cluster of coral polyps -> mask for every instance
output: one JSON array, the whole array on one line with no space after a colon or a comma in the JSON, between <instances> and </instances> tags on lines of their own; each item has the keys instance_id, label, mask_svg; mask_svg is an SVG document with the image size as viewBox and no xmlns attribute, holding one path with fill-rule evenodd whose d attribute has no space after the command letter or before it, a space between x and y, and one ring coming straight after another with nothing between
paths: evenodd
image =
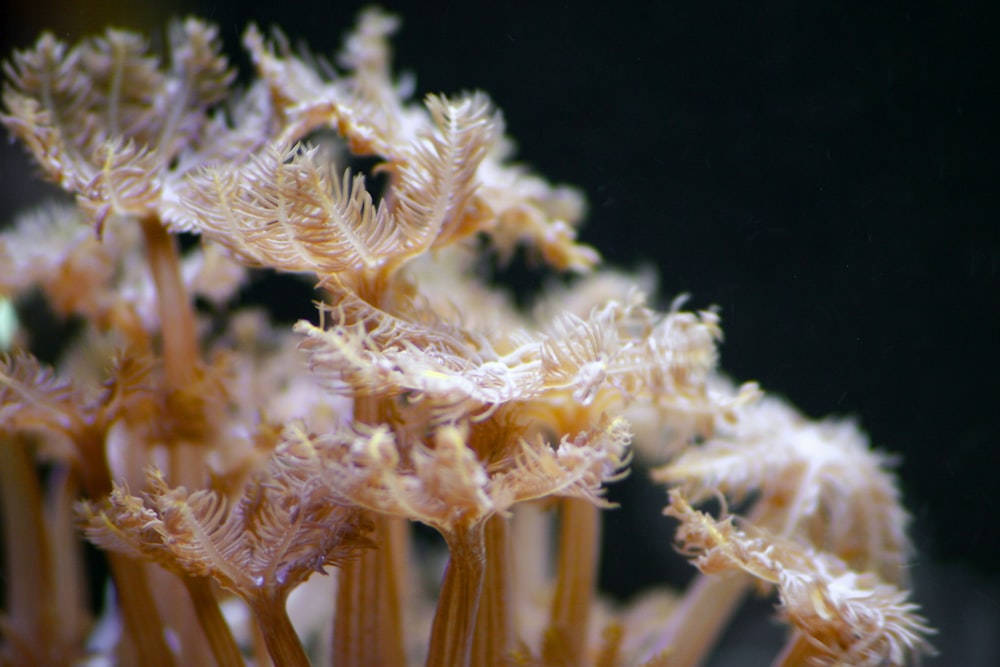
<instances>
[{"instance_id":1,"label":"cluster of coral polyps","mask_svg":"<svg viewBox=\"0 0 1000 667\"><path fill-rule=\"evenodd\" d=\"M48 34L7 63L2 122L30 153L44 176L76 199L24 214L0 239L0 290L7 308L44 302L57 316L78 321L51 368L33 357L29 330L6 337L0 373L0 473L5 577L1 659L9 665L132 664L151 665L380 665L695 665L709 654L731 612L752 588L776 590L789 641L774 664L898 665L926 649L925 628L900 587L907 554L904 513L885 463L849 422L811 423L749 384L736 388L715 372L719 322L715 312L654 311L638 277L597 268L598 253L575 239L584 201L574 189L552 185L512 162L499 113L483 93L410 99L405 81L392 78L387 40L397 21L379 11L366 11L332 65L291 53L280 34L269 42L252 26L243 38L256 70L250 84L238 89L213 27L193 19L171 25L165 58L149 52L143 37L115 29L70 47ZM628 473L634 432L641 468L671 488L667 513L680 520L678 544L702 572L686 592L654 595L614 614L598 603L595 584L604 486ZM514 308L504 291L477 280L476 266L524 251L529 259L576 276L541 296L532 314ZM314 284L318 313L288 329L242 297L253 269L294 273ZM110 592L99 611L86 602L103 583L86 581L80 533L105 551ZM437 529L448 549L443 572L410 540L413 521ZM741 503L746 516L708 516L691 505L712 497ZM378 194L349 164L360 155L385 182ZM289 594L323 580L334 584L301 599Z\"/></svg>"}]
</instances>

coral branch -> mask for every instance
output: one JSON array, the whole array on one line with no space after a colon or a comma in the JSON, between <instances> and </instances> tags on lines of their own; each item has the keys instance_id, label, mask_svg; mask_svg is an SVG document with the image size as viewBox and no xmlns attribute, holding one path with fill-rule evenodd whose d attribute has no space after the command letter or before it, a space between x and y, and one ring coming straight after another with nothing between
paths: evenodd
<instances>
[{"instance_id":1,"label":"coral branch","mask_svg":"<svg viewBox=\"0 0 1000 667\"><path fill-rule=\"evenodd\" d=\"M194 607L198 620L210 647L218 667L245 667L243 657L228 625L220 610L209 579L204 577L194 577L188 576L182 578Z\"/></svg>"},{"instance_id":2,"label":"coral branch","mask_svg":"<svg viewBox=\"0 0 1000 667\"><path fill-rule=\"evenodd\" d=\"M3 529L3 543L7 546L3 574L8 587L2 619L4 634L18 638L0 653L15 663L45 662L58 655L58 646L53 646L52 631L58 627L55 609L51 606L54 595L49 548L42 512L42 498L36 473L26 441L15 439L0 431L0 525ZM45 651L47 655L18 655L19 645Z\"/></svg>"},{"instance_id":3,"label":"coral branch","mask_svg":"<svg viewBox=\"0 0 1000 667\"><path fill-rule=\"evenodd\" d=\"M357 667L404 664L400 595L399 568L395 561L406 557L405 544L400 544L400 534L391 524L399 519L382 516L374 518L376 548L344 564L339 571L333 634L332 661L335 666Z\"/></svg>"},{"instance_id":4,"label":"coral branch","mask_svg":"<svg viewBox=\"0 0 1000 667\"><path fill-rule=\"evenodd\" d=\"M483 590L476 625L472 651L471 664L484 667L501 667L508 664L507 659L514 637L513 614L510 530L508 519L498 515L487 520L484 530L486 558Z\"/></svg>"},{"instance_id":5,"label":"coral branch","mask_svg":"<svg viewBox=\"0 0 1000 667\"><path fill-rule=\"evenodd\" d=\"M310 661L288 616L283 599L266 596L260 596L249 601L258 627L263 637L269 654L275 665L283 667L311 667Z\"/></svg>"},{"instance_id":6,"label":"coral branch","mask_svg":"<svg viewBox=\"0 0 1000 667\"><path fill-rule=\"evenodd\" d=\"M157 290L157 305L163 340L164 365L168 384L173 390L180 390L190 380L199 358L197 338L192 304L181 276L176 240L166 232L158 219L142 218L141 224L145 241L146 253L152 277Z\"/></svg>"},{"instance_id":7,"label":"coral branch","mask_svg":"<svg viewBox=\"0 0 1000 667\"><path fill-rule=\"evenodd\" d=\"M587 500L570 498L560 501L560 525L556 591L554 596L544 652L550 660L575 667L581 667L586 664L585 653L589 636L589 624L593 599L595 595L600 546L600 521L599 508Z\"/></svg>"},{"instance_id":8,"label":"coral branch","mask_svg":"<svg viewBox=\"0 0 1000 667\"><path fill-rule=\"evenodd\" d=\"M485 544L482 524L478 523L467 529L457 529L446 536L449 547L449 559L444 576L437 609L432 627L426 667L467 667L471 665L472 649L485 572Z\"/></svg>"}]
</instances>

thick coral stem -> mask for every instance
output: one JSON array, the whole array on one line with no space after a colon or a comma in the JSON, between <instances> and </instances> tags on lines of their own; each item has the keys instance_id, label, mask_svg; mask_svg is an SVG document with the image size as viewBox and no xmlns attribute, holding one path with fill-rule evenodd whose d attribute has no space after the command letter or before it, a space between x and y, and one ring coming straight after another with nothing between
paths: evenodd
<instances>
[{"instance_id":1,"label":"thick coral stem","mask_svg":"<svg viewBox=\"0 0 1000 667\"><path fill-rule=\"evenodd\" d=\"M374 537L378 548L364 551L360 556L345 563L340 569L334 622L332 663L340 667L374 667L378 665L405 665L403 643L397 559L405 557L405 535L394 524L399 520L378 515L375 519Z\"/></svg>"},{"instance_id":2,"label":"thick coral stem","mask_svg":"<svg viewBox=\"0 0 1000 667\"><path fill-rule=\"evenodd\" d=\"M114 581L126 633L126 640L132 642L132 648L140 655L148 655L146 665L166 667L174 664L174 658L165 641L162 620L151 589L146 567L141 561L113 552L108 552L108 564ZM92 499L101 499L107 496L112 487L104 442L104 433L92 428L86 428L76 435L76 444L80 454L80 469L82 485L86 496Z\"/></svg>"},{"instance_id":3,"label":"thick coral stem","mask_svg":"<svg viewBox=\"0 0 1000 667\"><path fill-rule=\"evenodd\" d=\"M511 615L512 607L512 588L511 561L508 520L501 516L493 516L485 525L486 566L484 583L473 643L472 664L487 667L499 667L508 663L506 656L512 645L513 631Z\"/></svg>"},{"instance_id":4,"label":"thick coral stem","mask_svg":"<svg viewBox=\"0 0 1000 667\"><path fill-rule=\"evenodd\" d=\"M114 552L108 552L108 562L115 583L121 614L128 638L132 641L136 655L142 656L143 664L150 667L171 667L175 664L174 655L168 647L163 630L163 625L147 580L144 566L142 562Z\"/></svg>"},{"instance_id":5,"label":"thick coral stem","mask_svg":"<svg viewBox=\"0 0 1000 667\"><path fill-rule=\"evenodd\" d=\"M470 667L474 634L484 580L486 561L485 541L482 521L470 527L457 529L446 536L450 551L449 561L445 572L432 629L426 667Z\"/></svg>"},{"instance_id":6,"label":"thick coral stem","mask_svg":"<svg viewBox=\"0 0 1000 667\"><path fill-rule=\"evenodd\" d=\"M240 650L220 609L209 578L186 576L184 581L195 610L197 617L218 667L244 667L244 663Z\"/></svg>"},{"instance_id":7,"label":"thick coral stem","mask_svg":"<svg viewBox=\"0 0 1000 667\"><path fill-rule=\"evenodd\" d=\"M269 654L275 665L286 667L311 667L311 664L287 613L284 599L268 596L248 600L264 639Z\"/></svg>"},{"instance_id":8,"label":"thick coral stem","mask_svg":"<svg viewBox=\"0 0 1000 667\"><path fill-rule=\"evenodd\" d=\"M8 630L27 646L42 648L51 646L50 630L54 630L50 604L53 594L50 567L49 545L45 535L41 495L34 465L26 449L28 445L24 440L1 437L0 442L0 525L3 529L3 541L6 545L4 577L8 589L3 622ZM28 656L13 656L14 661L28 660ZM11 641L9 650L16 652L17 644Z\"/></svg>"},{"instance_id":9,"label":"thick coral stem","mask_svg":"<svg viewBox=\"0 0 1000 667\"><path fill-rule=\"evenodd\" d=\"M49 540L53 593L51 603L57 610L58 618L54 631L58 636L59 645L67 648L67 655L73 655L88 633L91 618L82 545L75 521L74 502L79 496L79 483L69 466L57 466L48 473L46 520Z\"/></svg>"},{"instance_id":10,"label":"thick coral stem","mask_svg":"<svg viewBox=\"0 0 1000 667\"><path fill-rule=\"evenodd\" d=\"M192 303L181 274L179 253L176 239L167 233L160 220L154 217L147 217L140 220L144 239L147 262L155 286L162 341L164 371L168 395L184 390L191 381L199 360L198 340ZM188 601L177 588L160 585L159 602L171 625L179 635L184 662L201 661L207 658L208 650ZM205 472L203 442L169 442L169 474L173 484L198 489L204 484Z\"/></svg>"},{"instance_id":11,"label":"thick coral stem","mask_svg":"<svg viewBox=\"0 0 1000 667\"><path fill-rule=\"evenodd\" d=\"M560 526L556 589L547 634L548 652L557 654L566 665L578 666L584 664L589 627L590 614L595 591L600 549L600 509L590 502L579 499L562 499L560 503Z\"/></svg>"},{"instance_id":12,"label":"thick coral stem","mask_svg":"<svg viewBox=\"0 0 1000 667\"><path fill-rule=\"evenodd\" d=\"M164 228L157 218L143 218L141 223L145 244L146 256L157 295L157 305L161 329L166 379L171 388L181 388L190 378L198 358L198 346L194 315L191 302L181 276L179 254L175 240Z\"/></svg>"}]
</instances>

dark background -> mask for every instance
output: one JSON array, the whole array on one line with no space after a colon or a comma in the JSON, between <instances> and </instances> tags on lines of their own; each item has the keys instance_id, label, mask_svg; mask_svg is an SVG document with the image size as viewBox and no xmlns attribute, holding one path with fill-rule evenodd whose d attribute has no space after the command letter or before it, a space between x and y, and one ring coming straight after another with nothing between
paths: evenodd
<instances>
[{"instance_id":1,"label":"dark background","mask_svg":"<svg viewBox=\"0 0 1000 667\"><path fill-rule=\"evenodd\" d=\"M856 415L877 446L903 455L899 471L919 550L914 566L918 599L942 634L936 643L946 654L929 664L999 665L1000 477L998 473L1000 355L995 347L1000 306L1000 234L998 230L998 25L991 2L773 2L381 3L404 18L395 43L398 67L416 73L419 93L486 89L503 111L521 158L550 179L579 185L592 205L583 234L613 265L657 267L663 295L691 292L693 307L720 306L724 325L723 368L738 380L757 379L766 390L784 394L810 416ZM247 21L278 26L322 54L335 49L361 3L304 2L94 3L16 0L0 8L1 51L27 46L43 27L70 41L111 23L161 35L162 17L193 11L219 24L233 54ZM649 533L664 496L634 480L614 493L620 500L649 507L641 523L624 512L609 516L604 578L608 588L627 596L647 577L660 575L659 554L670 551L669 536ZM0 214L6 219L38 196L24 184L26 163L18 149L5 146L0 163Z\"/></svg>"}]
</instances>

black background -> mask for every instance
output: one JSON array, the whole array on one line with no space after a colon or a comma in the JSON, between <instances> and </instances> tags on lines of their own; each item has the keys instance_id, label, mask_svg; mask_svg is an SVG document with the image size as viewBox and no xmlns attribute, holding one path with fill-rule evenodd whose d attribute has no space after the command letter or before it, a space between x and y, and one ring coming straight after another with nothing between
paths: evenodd
<instances>
[{"instance_id":1,"label":"black background","mask_svg":"<svg viewBox=\"0 0 1000 667\"><path fill-rule=\"evenodd\" d=\"M579 185L588 195L591 208L582 236L616 266L656 266L664 296L689 291L693 307L720 306L726 335L721 364L735 379L757 379L765 389L785 395L810 416L854 415L862 422L876 446L902 454L899 472L920 552L914 566L918 597L943 633L937 644L947 653L934 664L996 664L999 646L989 624L999 622L1000 506L997 325L1000 296L1000 234L998 230L998 24L990 2L773 2L381 3L404 18L395 46L397 67L416 73L419 94L482 88L500 105L523 160L553 180ZM360 4L315 2L223 3L85 3L6 2L0 12L3 51L26 45L46 26L70 41L110 22L147 31L159 30L164 16L192 11L218 23L233 54L247 21L279 26L322 54L334 51ZM625 596L659 568L650 555L669 550L669 540L622 512L609 516L604 578L608 587ZM26 163L17 149L6 147L0 166L0 212L6 219L37 196L23 184ZM635 481L614 493L626 503L657 494L644 520L653 521L663 497Z\"/></svg>"}]
</instances>

